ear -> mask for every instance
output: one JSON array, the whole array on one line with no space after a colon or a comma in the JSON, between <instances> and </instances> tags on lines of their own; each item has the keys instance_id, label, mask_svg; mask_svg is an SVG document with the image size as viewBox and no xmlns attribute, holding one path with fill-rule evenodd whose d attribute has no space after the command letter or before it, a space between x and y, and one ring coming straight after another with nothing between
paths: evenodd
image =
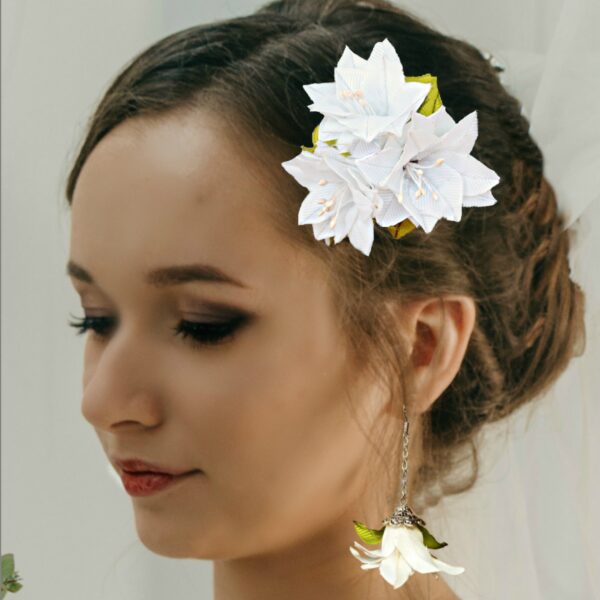
<instances>
[{"instance_id":1,"label":"ear","mask_svg":"<svg viewBox=\"0 0 600 600\"><path fill-rule=\"evenodd\" d=\"M411 374L414 396L410 411L416 414L426 412L435 401L451 383L460 368L474 325L476 316L476 308L473 300L470 296L452 295L441 298L429 298L402 304L399 308L404 333L408 338Z\"/></svg>"}]
</instances>

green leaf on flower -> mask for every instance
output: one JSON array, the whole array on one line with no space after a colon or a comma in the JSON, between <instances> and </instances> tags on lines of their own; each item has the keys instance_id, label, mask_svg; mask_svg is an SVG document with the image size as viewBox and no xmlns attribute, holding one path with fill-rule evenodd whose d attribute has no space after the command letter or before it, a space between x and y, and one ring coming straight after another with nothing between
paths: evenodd
<instances>
[{"instance_id":1,"label":"green leaf on flower","mask_svg":"<svg viewBox=\"0 0 600 600\"><path fill-rule=\"evenodd\" d=\"M309 152L314 153L317 143L318 139L318 135L319 125L317 125L314 129L312 133L312 142L313 146L309 147L301 145L301 150Z\"/></svg>"},{"instance_id":2,"label":"green leaf on flower","mask_svg":"<svg viewBox=\"0 0 600 600\"><path fill-rule=\"evenodd\" d=\"M312 139L313 147L316 146L318 139L319 124L314 129L312 133Z\"/></svg>"},{"instance_id":3,"label":"green leaf on flower","mask_svg":"<svg viewBox=\"0 0 600 600\"><path fill-rule=\"evenodd\" d=\"M438 542L430 532L423 526L417 524L416 526L420 529L423 535L423 539L424 545L428 548L435 549L439 549L449 545L445 542Z\"/></svg>"},{"instance_id":4,"label":"green leaf on flower","mask_svg":"<svg viewBox=\"0 0 600 600\"><path fill-rule=\"evenodd\" d=\"M414 81L424 83L430 83L431 87L429 92L425 99L417 111L421 114L428 116L432 114L442 106L442 102L437 83L437 77L428 73L420 76L405 77L405 81Z\"/></svg>"},{"instance_id":5,"label":"green leaf on flower","mask_svg":"<svg viewBox=\"0 0 600 600\"><path fill-rule=\"evenodd\" d=\"M389 226L387 228L395 239L399 239L410 232L417 227L408 218L395 225Z\"/></svg>"},{"instance_id":6,"label":"green leaf on flower","mask_svg":"<svg viewBox=\"0 0 600 600\"><path fill-rule=\"evenodd\" d=\"M367 526L360 522L353 520L354 526L357 533L360 538L365 542L369 544L377 544L381 542L383 534L385 527L378 530L368 528Z\"/></svg>"}]
</instances>

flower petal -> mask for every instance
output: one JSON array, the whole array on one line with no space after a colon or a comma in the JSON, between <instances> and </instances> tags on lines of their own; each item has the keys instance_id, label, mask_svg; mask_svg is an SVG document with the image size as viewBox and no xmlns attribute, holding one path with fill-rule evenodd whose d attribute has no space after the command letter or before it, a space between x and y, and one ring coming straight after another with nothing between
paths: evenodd
<instances>
[{"instance_id":1,"label":"flower petal","mask_svg":"<svg viewBox=\"0 0 600 600\"><path fill-rule=\"evenodd\" d=\"M371 217L366 218L366 219L358 217L351 228L350 228L348 236L351 243L364 254L368 256L370 253L374 239L374 228L373 221Z\"/></svg>"},{"instance_id":2,"label":"flower petal","mask_svg":"<svg viewBox=\"0 0 600 600\"><path fill-rule=\"evenodd\" d=\"M356 114L337 118L344 127L352 129L354 134L367 142L371 142L376 136L385 131L401 126L405 123L395 123L400 120L397 114L387 115L358 115Z\"/></svg>"},{"instance_id":3,"label":"flower petal","mask_svg":"<svg viewBox=\"0 0 600 600\"><path fill-rule=\"evenodd\" d=\"M409 564L404 559L398 551L396 551L389 556L382 559L380 567L379 567L382 577L396 589L404 584L413 572Z\"/></svg>"},{"instance_id":4,"label":"flower petal","mask_svg":"<svg viewBox=\"0 0 600 600\"><path fill-rule=\"evenodd\" d=\"M403 198L404 206L411 216L417 218L417 222L422 225L423 229L428 233L432 230L432 223L435 224L440 218L444 218L456 221L461 218L463 197L462 188L462 176L450 167L443 164L433 169L427 170L423 176L424 183L423 188L424 194L416 198L416 186L412 180ZM437 197L432 196L435 192Z\"/></svg>"},{"instance_id":5,"label":"flower petal","mask_svg":"<svg viewBox=\"0 0 600 600\"><path fill-rule=\"evenodd\" d=\"M357 550L350 546L349 548L352 554L363 564L363 568L375 568L379 567L381 559L380 558L366 557L361 555Z\"/></svg>"},{"instance_id":6,"label":"flower petal","mask_svg":"<svg viewBox=\"0 0 600 600\"><path fill-rule=\"evenodd\" d=\"M463 567L450 565L432 556L431 559L435 565L440 569L438 570L454 575L463 573L466 569Z\"/></svg>"},{"instance_id":7,"label":"flower petal","mask_svg":"<svg viewBox=\"0 0 600 600\"><path fill-rule=\"evenodd\" d=\"M324 204L319 202L324 199L328 199L328 196L321 193L321 190L313 190L304 199L300 207L298 215L298 224L301 225L312 223L318 223L326 220L330 218L332 214L332 211L322 212L324 208Z\"/></svg>"},{"instance_id":8,"label":"flower petal","mask_svg":"<svg viewBox=\"0 0 600 600\"><path fill-rule=\"evenodd\" d=\"M383 555L391 555L396 547L397 530L400 529L396 526L390 524L385 527L381 543L381 551Z\"/></svg>"},{"instance_id":9,"label":"flower petal","mask_svg":"<svg viewBox=\"0 0 600 600\"><path fill-rule=\"evenodd\" d=\"M421 532L417 527L411 526L398 527L398 533L396 539L396 546L408 564L416 571L423 573L435 572L440 570L434 562L432 557L423 542L423 536Z\"/></svg>"},{"instance_id":10,"label":"flower petal","mask_svg":"<svg viewBox=\"0 0 600 600\"><path fill-rule=\"evenodd\" d=\"M313 232L316 240L322 240L329 237L332 237L334 234L329 225L329 220L328 220L312 224L313 228Z\"/></svg>"},{"instance_id":11,"label":"flower petal","mask_svg":"<svg viewBox=\"0 0 600 600\"><path fill-rule=\"evenodd\" d=\"M338 62L338 67L347 68L367 68L369 62L356 54L347 46L346 46Z\"/></svg>"},{"instance_id":12,"label":"flower petal","mask_svg":"<svg viewBox=\"0 0 600 600\"><path fill-rule=\"evenodd\" d=\"M405 163L412 159L418 160L430 153L430 148L434 147L438 144L439 138L432 133L424 129L420 129L413 124L406 130L406 142L401 159Z\"/></svg>"},{"instance_id":13,"label":"flower petal","mask_svg":"<svg viewBox=\"0 0 600 600\"><path fill-rule=\"evenodd\" d=\"M478 135L478 123L477 112L473 111L464 117L451 129L440 138L439 147L434 148L437 151L451 151L463 154L469 154L472 150Z\"/></svg>"},{"instance_id":14,"label":"flower petal","mask_svg":"<svg viewBox=\"0 0 600 600\"><path fill-rule=\"evenodd\" d=\"M375 211L375 217L378 224L384 227L394 225L407 218L409 215L403 205L399 203L395 194L389 190L384 190L378 194L381 207Z\"/></svg>"},{"instance_id":15,"label":"flower petal","mask_svg":"<svg viewBox=\"0 0 600 600\"><path fill-rule=\"evenodd\" d=\"M303 88L314 102L307 107L313 112L320 112L324 114L339 116L350 114L350 107L337 98L336 89L336 84L331 81L326 83L316 83L303 85Z\"/></svg>"},{"instance_id":16,"label":"flower petal","mask_svg":"<svg viewBox=\"0 0 600 600\"><path fill-rule=\"evenodd\" d=\"M355 541L354 544L356 547L363 551L366 556L370 558L380 560L383 556L382 551L378 549L369 549L363 546L359 543ZM356 551L353 547L352 550Z\"/></svg>"},{"instance_id":17,"label":"flower petal","mask_svg":"<svg viewBox=\"0 0 600 600\"><path fill-rule=\"evenodd\" d=\"M339 96L341 92L349 91L353 92L364 87L366 73L364 69L360 69L352 67L348 68L338 66L334 70L334 77L336 84L336 92ZM354 112L365 114L364 108L359 103L352 104L357 101L353 98L348 98L345 101Z\"/></svg>"},{"instance_id":18,"label":"flower petal","mask_svg":"<svg viewBox=\"0 0 600 600\"><path fill-rule=\"evenodd\" d=\"M303 151L292 159L281 163L284 169L297 180L300 184L308 189L316 187L321 179L325 179L329 182L339 182L339 177L329 169L327 164L322 157L309 152Z\"/></svg>"},{"instance_id":19,"label":"flower petal","mask_svg":"<svg viewBox=\"0 0 600 600\"><path fill-rule=\"evenodd\" d=\"M463 207L470 207L474 206L478 207L482 207L494 205L497 201L489 190L483 194L475 196L465 196L463 199Z\"/></svg>"},{"instance_id":20,"label":"flower petal","mask_svg":"<svg viewBox=\"0 0 600 600\"><path fill-rule=\"evenodd\" d=\"M335 232L334 242L338 243L347 236L351 228L358 217L358 211L355 205L350 202L346 202L340 209L334 230Z\"/></svg>"},{"instance_id":21,"label":"flower petal","mask_svg":"<svg viewBox=\"0 0 600 600\"><path fill-rule=\"evenodd\" d=\"M472 196L481 194L495 186L499 181L499 176L491 169L474 157L470 155L464 155L453 152L444 152L444 156L445 163L460 173L463 179L464 191L464 196Z\"/></svg>"},{"instance_id":22,"label":"flower petal","mask_svg":"<svg viewBox=\"0 0 600 600\"><path fill-rule=\"evenodd\" d=\"M381 151L380 145L375 141L369 142L365 142L364 140L356 139L350 149L351 154L353 159L357 161L368 156L371 156Z\"/></svg>"},{"instance_id":23,"label":"flower petal","mask_svg":"<svg viewBox=\"0 0 600 600\"><path fill-rule=\"evenodd\" d=\"M414 122L415 127L421 129L425 129L438 137L441 137L453 128L457 124L454 120L447 112L446 107L443 105L431 115L423 115L417 112L411 117Z\"/></svg>"},{"instance_id":24,"label":"flower petal","mask_svg":"<svg viewBox=\"0 0 600 600\"><path fill-rule=\"evenodd\" d=\"M373 185L379 185L398 167L398 163L401 153L401 149L390 146L378 152L356 159L356 165L367 181Z\"/></svg>"}]
</instances>

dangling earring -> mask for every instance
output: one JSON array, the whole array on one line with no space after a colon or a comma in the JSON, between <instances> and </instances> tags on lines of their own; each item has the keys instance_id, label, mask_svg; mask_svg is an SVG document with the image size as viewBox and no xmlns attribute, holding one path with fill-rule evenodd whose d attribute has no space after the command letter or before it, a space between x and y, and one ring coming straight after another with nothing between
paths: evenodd
<instances>
[{"instance_id":1,"label":"dangling earring","mask_svg":"<svg viewBox=\"0 0 600 600\"><path fill-rule=\"evenodd\" d=\"M354 548L350 546L351 553L362 562L361 569L373 569L378 568L381 575L395 589L403 585L414 572L427 573L442 571L451 574L460 574L464 572L464 567L450 565L438 559L430 553L428 549L439 549L446 546L447 542L438 542L425 527L425 521L414 514L407 503L408 471L409 425L406 403L403 408L404 418L402 448L401 494L400 501L391 516L383 519L381 529L371 529L359 521L353 521L356 532L363 541L369 544L381 544L380 549L370 550L355 542L355 546L364 552L364 557Z\"/></svg>"}]
</instances>

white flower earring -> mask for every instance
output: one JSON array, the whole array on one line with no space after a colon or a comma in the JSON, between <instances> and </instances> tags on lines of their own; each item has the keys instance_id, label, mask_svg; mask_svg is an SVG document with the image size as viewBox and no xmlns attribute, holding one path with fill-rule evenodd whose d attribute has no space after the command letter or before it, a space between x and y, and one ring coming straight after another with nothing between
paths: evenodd
<instances>
[{"instance_id":1,"label":"white flower earring","mask_svg":"<svg viewBox=\"0 0 600 600\"><path fill-rule=\"evenodd\" d=\"M380 549L370 550L355 542L355 546L364 552L364 556L350 545L350 552L362 562L361 569L378 569L382 577L395 589L401 587L415 571L422 573L431 573L441 571L454 575L464 573L464 567L450 565L438 559L430 553L428 549L439 549L446 546L447 542L438 542L425 527L425 521L414 514L407 503L408 465L409 425L406 405L404 408L403 448L400 504L396 508L391 516L383 519L381 529L371 529L358 521L354 521L355 530L361 539L368 544L381 544Z\"/></svg>"}]
</instances>

